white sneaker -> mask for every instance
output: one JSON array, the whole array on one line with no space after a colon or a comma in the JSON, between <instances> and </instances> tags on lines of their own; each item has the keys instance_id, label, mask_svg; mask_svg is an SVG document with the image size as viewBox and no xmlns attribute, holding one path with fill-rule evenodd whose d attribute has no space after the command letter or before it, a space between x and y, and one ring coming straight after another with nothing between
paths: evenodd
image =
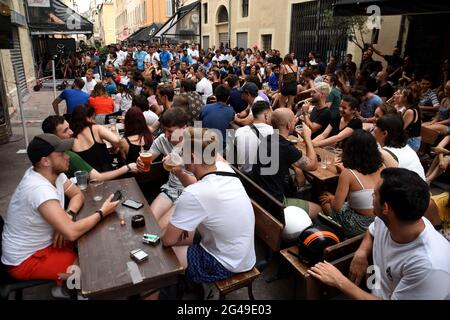
<instances>
[{"instance_id":1,"label":"white sneaker","mask_svg":"<svg viewBox=\"0 0 450 320\"><path fill-rule=\"evenodd\" d=\"M62 287L61 287L56 286L51 289L51 294L53 298L58 299L70 300L71 298L70 293L62 289ZM77 295L77 300L81 301L86 300L88 300L88 298L83 297L79 292Z\"/></svg>"},{"instance_id":2,"label":"white sneaker","mask_svg":"<svg viewBox=\"0 0 450 320\"><path fill-rule=\"evenodd\" d=\"M62 299L69 300L70 298L70 294L62 289L62 287L61 287L56 286L51 289L51 294L53 298L58 299Z\"/></svg>"}]
</instances>

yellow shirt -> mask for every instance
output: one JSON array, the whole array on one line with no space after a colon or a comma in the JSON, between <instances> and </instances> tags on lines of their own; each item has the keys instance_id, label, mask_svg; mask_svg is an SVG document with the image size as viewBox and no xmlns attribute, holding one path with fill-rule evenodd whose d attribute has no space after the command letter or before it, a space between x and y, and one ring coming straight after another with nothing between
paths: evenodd
<instances>
[{"instance_id":1,"label":"yellow shirt","mask_svg":"<svg viewBox=\"0 0 450 320\"><path fill-rule=\"evenodd\" d=\"M449 192L445 192L431 197L432 199L435 203L438 209L440 218L443 222L444 221L450 222L450 215L449 196L450 196Z\"/></svg>"}]
</instances>

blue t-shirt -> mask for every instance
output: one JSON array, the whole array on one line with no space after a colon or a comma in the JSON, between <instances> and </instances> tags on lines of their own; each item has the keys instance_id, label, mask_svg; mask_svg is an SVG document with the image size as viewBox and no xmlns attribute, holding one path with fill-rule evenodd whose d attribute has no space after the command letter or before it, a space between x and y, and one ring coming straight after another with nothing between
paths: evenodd
<instances>
[{"instance_id":1,"label":"blue t-shirt","mask_svg":"<svg viewBox=\"0 0 450 320\"><path fill-rule=\"evenodd\" d=\"M170 52L166 51L164 51L160 53L160 61L162 65L162 67L168 69L169 67L169 61L172 60L172 56Z\"/></svg>"},{"instance_id":2,"label":"blue t-shirt","mask_svg":"<svg viewBox=\"0 0 450 320\"><path fill-rule=\"evenodd\" d=\"M105 89L107 92L109 96L116 94L117 94L117 87L115 83L113 82L111 83L110 83L106 85L105 84Z\"/></svg>"},{"instance_id":3,"label":"blue t-shirt","mask_svg":"<svg viewBox=\"0 0 450 320\"><path fill-rule=\"evenodd\" d=\"M247 108L248 104L248 103L241 98L241 93L237 88L233 88L230 92L229 104L231 105L236 113L239 113L243 111Z\"/></svg>"},{"instance_id":4,"label":"blue t-shirt","mask_svg":"<svg viewBox=\"0 0 450 320\"><path fill-rule=\"evenodd\" d=\"M222 135L223 141L223 145L226 146L226 131L229 127L230 122L234 119L235 113L232 107L223 103L217 102L217 103L206 105L203 108L200 115L200 120L203 121L203 128L216 129L220 131Z\"/></svg>"},{"instance_id":5,"label":"blue t-shirt","mask_svg":"<svg viewBox=\"0 0 450 320\"><path fill-rule=\"evenodd\" d=\"M374 116L374 113L377 107L383 103L382 99L378 96L374 95L366 101L361 104L361 116L364 118L370 118Z\"/></svg>"},{"instance_id":6,"label":"blue t-shirt","mask_svg":"<svg viewBox=\"0 0 450 320\"><path fill-rule=\"evenodd\" d=\"M147 57L147 52L143 51L136 51L134 55L134 59L135 59L137 64L137 68L142 71L143 69L144 71L144 64L146 55Z\"/></svg>"},{"instance_id":7,"label":"blue t-shirt","mask_svg":"<svg viewBox=\"0 0 450 320\"><path fill-rule=\"evenodd\" d=\"M60 94L59 98L66 101L67 109L67 114L72 114L75 108L80 105L84 104L88 104L89 95L86 93L80 90L76 89L66 89Z\"/></svg>"},{"instance_id":8,"label":"blue t-shirt","mask_svg":"<svg viewBox=\"0 0 450 320\"><path fill-rule=\"evenodd\" d=\"M279 76L277 74L273 73L272 73L268 79L267 82L272 91L278 91L279 89Z\"/></svg>"},{"instance_id":9,"label":"blue t-shirt","mask_svg":"<svg viewBox=\"0 0 450 320\"><path fill-rule=\"evenodd\" d=\"M189 65L193 64L192 63L192 59L190 55L182 55L180 59L181 62L184 62L188 64Z\"/></svg>"}]
</instances>

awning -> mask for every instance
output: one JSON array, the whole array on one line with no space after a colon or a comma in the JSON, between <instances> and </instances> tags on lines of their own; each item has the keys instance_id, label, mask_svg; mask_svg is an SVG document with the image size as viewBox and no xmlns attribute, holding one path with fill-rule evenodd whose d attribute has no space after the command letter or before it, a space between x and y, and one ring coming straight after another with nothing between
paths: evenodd
<instances>
[{"instance_id":1,"label":"awning","mask_svg":"<svg viewBox=\"0 0 450 320\"><path fill-rule=\"evenodd\" d=\"M153 23L150 25L139 29L131 35L125 39L129 42L139 42L150 41L154 36L161 28L164 24L160 23Z\"/></svg>"},{"instance_id":2,"label":"awning","mask_svg":"<svg viewBox=\"0 0 450 320\"><path fill-rule=\"evenodd\" d=\"M200 36L200 11L201 3L202 2L198 1L188 5L180 8L160 29L154 36L156 38L169 38L181 40L187 40L195 38Z\"/></svg>"},{"instance_id":3,"label":"awning","mask_svg":"<svg viewBox=\"0 0 450 320\"><path fill-rule=\"evenodd\" d=\"M28 14L28 25L32 36L33 35L43 35L66 34L78 34L93 35L93 24L88 20L77 13L58 0L50 0L47 7L28 5L28 1L26 1Z\"/></svg>"},{"instance_id":4,"label":"awning","mask_svg":"<svg viewBox=\"0 0 450 320\"><path fill-rule=\"evenodd\" d=\"M449 0L337 0L333 7L333 15L338 16L372 15L372 9L367 14L367 8L372 5L379 6L381 16L392 15L406 15L429 14L437 14L450 12Z\"/></svg>"}]
</instances>

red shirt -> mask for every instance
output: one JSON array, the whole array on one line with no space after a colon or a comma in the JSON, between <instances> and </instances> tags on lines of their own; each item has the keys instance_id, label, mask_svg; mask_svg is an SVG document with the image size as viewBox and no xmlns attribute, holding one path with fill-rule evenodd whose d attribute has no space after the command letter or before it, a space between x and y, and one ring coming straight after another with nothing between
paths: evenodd
<instances>
[{"instance_id":1,"label":"red shirt","mask_svg":"<svg viewBox=\"0 0 450 320\"><path fill-rule=\"evenodd\" d=\"M114 112L114 109L115 105L114 100L110 97L98 96L100 97L90 97L88 101L89 106L94 108L96 114L109 114Z\"/></svg>"}]
</instances>

